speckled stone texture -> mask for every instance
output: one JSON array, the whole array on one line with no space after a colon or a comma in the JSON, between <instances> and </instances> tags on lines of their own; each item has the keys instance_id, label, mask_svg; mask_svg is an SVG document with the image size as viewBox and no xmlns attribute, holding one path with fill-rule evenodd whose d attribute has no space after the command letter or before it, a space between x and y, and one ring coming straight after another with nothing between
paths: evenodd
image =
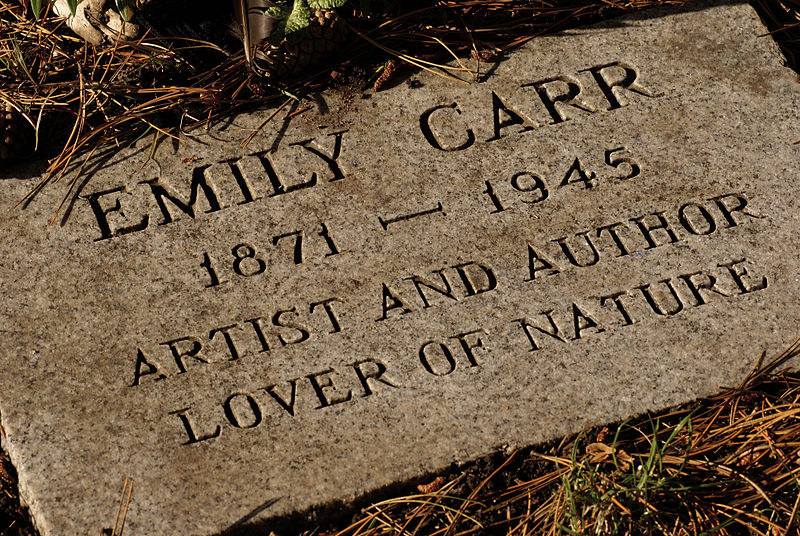
<instances>
[{"instance_id":1,"label":"speckled stone texture","mask_svg":"<svg viewBox=\"0 0 800 536\"><path fill-rule=\"evenodd\" d=\"M381 93L323 95L308 112L290 119L284 110L243 149L239 144L271 111L256 112L179 143L163 142L151 161L148 142L94 167L49 227L66 185L51 186L24 208L11 208L39 179L2 180L0 402L5 446L19 472L21 491L43 535L95 534L113 525L123 481L132 477L134 486L124 534L207 535L270 528L270 520L357 497L496 450L532 444L595 424L694 399L739 382L762 352L774 357L796 337L800 308L798 159L800 155L800 85L749 5L724 5L682 12L649 12L532 41L496 65L487 80L466 85L425 73Z\"/></svg>"}]
</instances>

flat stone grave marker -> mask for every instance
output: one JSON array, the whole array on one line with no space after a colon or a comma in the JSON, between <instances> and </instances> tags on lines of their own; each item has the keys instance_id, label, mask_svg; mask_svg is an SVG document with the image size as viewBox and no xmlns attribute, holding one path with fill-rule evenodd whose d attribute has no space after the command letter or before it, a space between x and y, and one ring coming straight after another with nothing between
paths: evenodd
<instances>
[{"instance_id":1,"label":"flat stone grave marker","mask_svg":"<svg viewBox=\"0 0 800 536\"><path fill-rule=\"evenodd\" d=\"M524 446L626 416L691 400L739 382L761 354L776 355L795 339L800 315L799 194L795 185L800 154L800 85L750 5L716 5L689 11L652 11L532 41L497 64L485 82L462 84L426 72L387 91L321 95L314 109L290 118L288 107L243 147L240 142L272 112L253 113L179 142L163 142L150 160L149 146L122 150L76 183L76 195L48 225L65 191L63 183L49 187L23 208L10 209L39 179L3 179L2 199L0 385L3 443L19 472L21 494L43 535L96 534L113 524L124 479L135 482L124 534L206 535L268 528L275 519L347 502L373 491L505 448Z\"/></svg>"}]
</instances>

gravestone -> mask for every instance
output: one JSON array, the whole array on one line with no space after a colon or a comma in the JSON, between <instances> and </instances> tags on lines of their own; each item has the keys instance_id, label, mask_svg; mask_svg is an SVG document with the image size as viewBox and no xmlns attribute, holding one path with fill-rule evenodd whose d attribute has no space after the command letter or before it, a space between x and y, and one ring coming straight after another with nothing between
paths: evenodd
<instances>
[{"instance_id":1,"label":"gravestone","mask_svg":"<svg viewBox=\"0 0 800 536\"><path fill-rule=\"evenodd\" d=\"M38 180L10 178L2 182L2 212L0 386L3 442L19 472L20 491L43 535L96 534L113 524L124 479L134 481L124 534L207 535L269 526L272 519L348 502L376 490L505 448L515 448L715 392L740 381L762 352L775 356L798 335L800 259L796 253L800 198L794 185L800 153L800 84L749 5L716 5L688 11L653 11L532 41L495 66L485 82L464 84L425 72L387 91L322 95L305 114L284 110L245 146L241 143L272 111L249 114L180 142L126 149L86 171L52 226L48 225L66 190L63 184L50 186L23 208L10 209Z\"/></svg>"}]
</instances>

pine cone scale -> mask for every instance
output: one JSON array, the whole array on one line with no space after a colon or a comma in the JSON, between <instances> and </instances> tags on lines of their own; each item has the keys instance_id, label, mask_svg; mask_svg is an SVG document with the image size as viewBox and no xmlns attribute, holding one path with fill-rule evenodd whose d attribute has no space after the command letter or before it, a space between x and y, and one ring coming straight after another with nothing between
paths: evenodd
<instances>
[{"instance_id":1,"label":"pine cone scale","mask_svg":"<svg viewBox=\"0 0 800 536\"><path fill-rule=\"evenodd\" d=\"M284 78L297 76L306 69L320 63L342 43L347 39L347 29L333 9L319 9L312 12L306 34L298 44L291 43L285 39L278 45L274 45L267 42L262 43L257 47L255 55L255 68L262 76Z\"/></svg>"},{"instance_id":2,"label":"pine cone scale","mask_svg":"<svg viewBox=\"0 0 800 536\"><path fill-rule=\"evenodd\" d=\"M19 159L27 156L31 149L31 128L25 121L21 114L6 103L0 109L0 161L5 161Z\"/></svg>"}]
</instances>

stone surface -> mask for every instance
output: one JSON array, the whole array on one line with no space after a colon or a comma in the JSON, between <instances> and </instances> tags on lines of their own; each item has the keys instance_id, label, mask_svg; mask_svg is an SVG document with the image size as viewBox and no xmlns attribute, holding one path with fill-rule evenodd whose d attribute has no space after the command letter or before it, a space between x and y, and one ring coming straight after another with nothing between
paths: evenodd
<instances>
[{"instance_id":1,"label":"stone surface","mask_svg":"<svg viewBox=\"0 0 800 536\"><path fill-rule=\"evenodd\" d=\"M328 95L291 120L284 111L243 149L239 142L271 112L243 116L198 137L161 145L154 160L148 160L149 144L100 164L48 227L66 186L51 186L26 207L10 209L37 181L9 178L2 181L1 310L0 401L5 445L19 471L21 491L43 535L94 534L113 525L124 478L135 482L124 534L204 535L270 525L270 519L341 501L493 451L526 445L628 415L693 399L738 382L763 352L775 356L796 337L800 312L800 258L796 253L800 197L794 185L800 153L800 85L749 5L725 5L688 12L652 12L533 41L497 65L485 83L460 84L427 73L379 94Z\"/></svg>"}]
</instances>

